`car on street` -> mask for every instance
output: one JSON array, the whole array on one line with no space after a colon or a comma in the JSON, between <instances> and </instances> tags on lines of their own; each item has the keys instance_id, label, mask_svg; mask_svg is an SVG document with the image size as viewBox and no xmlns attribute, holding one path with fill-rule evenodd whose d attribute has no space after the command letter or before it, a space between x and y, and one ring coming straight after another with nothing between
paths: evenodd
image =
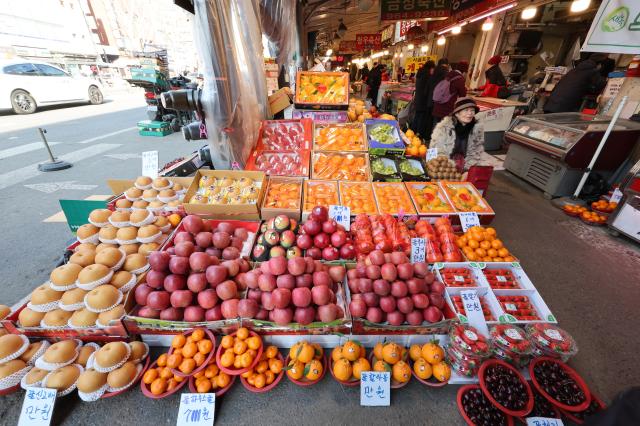
<instances>
[{"instance_id":1,"label":"car on street","mask_svg":"<svg viewBox=\"0 0 640 426\"><path fill-rule=\"evenodd\" d=\"M11 109L18 114L30 114L35 112L38 107L59 104L85 102L95 105L103 102L102 86L98 81L87 77L79 77L73 76L57 66L43 62L20 59L5 61L0 61L0 109Z\"/></svg>"}]
</instances>

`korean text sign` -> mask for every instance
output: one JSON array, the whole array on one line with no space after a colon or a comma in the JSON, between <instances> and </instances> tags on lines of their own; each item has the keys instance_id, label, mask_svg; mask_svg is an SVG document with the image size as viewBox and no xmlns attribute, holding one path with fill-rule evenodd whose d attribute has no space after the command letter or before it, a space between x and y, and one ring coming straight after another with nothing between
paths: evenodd
<instances>
[{"instance_id":1,"label":"korean text sign","mask_svg":"<svg viewBox=\"0 0 640 426\"><path fill-rule=\"evenodd\" d=\"M360 402L362 406L390 406L390 388L391 376L389 372L374 372L370 371L361 373L361 383L360 387L361 393L361 400Z\"/></svg>"}]
</instances>

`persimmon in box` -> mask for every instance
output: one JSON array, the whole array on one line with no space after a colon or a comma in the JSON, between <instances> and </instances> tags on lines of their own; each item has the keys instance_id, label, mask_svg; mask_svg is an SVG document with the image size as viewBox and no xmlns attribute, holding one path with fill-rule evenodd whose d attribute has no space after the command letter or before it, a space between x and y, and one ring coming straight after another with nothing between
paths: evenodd
<instances>
[{"instance_id":1,"label":"persimmon in box","mask_svg":"<svg viewBox=\"0 0 640 426\"><path fill-rule=\"evenodd\" d=\"M325 152L315 152L312 156L312 168L311 177L314 179L329 179L355 181L370 181L370 174L368 154L364 153Z\"/></svg>"},{"instance_id":2,"label":"persimmon in box","mask_svg":"<svg viewBox=\"0 0 640 426\"><path fill-rule=\"evenodd\" d=\"M306 150L300 150L296 152L264 151L254 150L251 154L247 162L245 169L262 171L269 175L282 176L294 176L307 177L309 173L309 169L310 151Z\"/></svg>"},{"instance_id":3,"label":"persimmon in box","mask_svg":"<svg viewBox=\"0 0 640 426\"><path fill-rule=\"evenodd\" d=\"M263 220L267 220L275 217L280 214L284 214L291 218L298 220L300 219L303 180L300 178L284 178L272 177L269 181L266 192L265 198L261 210L261 215Z\"/></svg>"},{"instance_id":4,"label":"persimmon in box","mask_svg":"<svg viewBox=\"0 0 640 426\"><path fill-rule=\"evenodd\" d=\"M350 124L334 124L316 125L314 128L314 150L323 151L367 151L367 145L363 124L348 123Z\"/></svg>"},{"instance_id":5,"label":"persimmon in box","mask_svg":"<svg viewBox=\"0 0 640 426\"><path fill-rule=\"evenodd\" d=\"M434 183L414 182L404 182L407 188L417 209L419 214L440 215L446 213L453 213L454 209L447 199L442 189L439 185Z\"/></svg>"},{"instance_id":6,"label":"persimmon in box","mask_svg":"<svg viewBox=\"0 0 640 426\"><path fill-rule=\"evenodd\" d=\"M296 107L310 107L316 109L326 109L331 108L344 109L348 109L349 83L349 74L345 72L327 72L299 71L297 74L295 100Z\"/></svg>"},{"instance_id":7,"label":"persimmon in box","mask_svg":"<svg viewBox=\"0 0 640 426\"><path fill-rule=\"evenodd\" d=\"M331 205L339 205L338 190L338 183L335 181L311 180L305 180L303 190L304 194L303 199L304 204L303 213L310 213L314 207L319 206L329 207Z\"/></svg>"},{"instance_id":8,"label":"persimmon in box","mask_svg":"<svg viewBox=\"0 0 640 426\"><path fill-rule=\"evenodd\" d=\"M482 197L474 185L468 182L458 182L442 181L440 184L446 193L448 198L458 212L475 212L479 214L495 214L488 204Z\"/></svg>"},{"instance_id":9,"label":"persimmon in box","mask_svg":"<svg viewBox=\"0 0 640 426\"><path fill-rule=\"evenodd\" d=\"M503 244L501 240L497 238L497 234L494 228L478 226L473 226L467 230L464 234L456 238L456 243L469 261L496 262L513 262L517 260Z\"/></svg>"},{"instance_id":10,"label":"persimmon in box","mask_svg":"<svg viewBox=\"0 0 640 426\"><path fill-rule=\"evenodd\" d=\"M278 151L292 151L307 150L311 149L312 130L313 120L306 118L298 120L264 120L262 121L256 150Z\"/></svg>"},{"instance_id":11,"label":"persimmon in box","mask_svg":"<svg viewBox=\"0 0 640 426\"><path fill-rule=\"evenodd\" d=\"M376 204L372 184L368 182L351 182L339 181L340 198L343 206L349 207L351 215L363 213L370 214L377 214L378 210Z\"/></svg>"},{"instance_id":12,"label":"persimmon in box","mask_svg":"<svg viewBox=\"0 0 640 426\"><path fill-rule=\"evenodd\" d=\"M374 182L373 186L378 208L381 213L396 215L401 211L405 214L417 214L410 196L404 184L400 182Z\"/></svg>"}]
</instances>

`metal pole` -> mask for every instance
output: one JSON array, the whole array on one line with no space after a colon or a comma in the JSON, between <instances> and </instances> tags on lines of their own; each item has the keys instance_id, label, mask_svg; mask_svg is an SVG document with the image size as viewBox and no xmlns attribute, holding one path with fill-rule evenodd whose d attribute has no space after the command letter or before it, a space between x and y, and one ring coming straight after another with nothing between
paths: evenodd
<instances>
[{"instance_id":1,"label":"metal pole","mask_svg":"<svg viewBox=\"0 0 640 426\"><path fill-rule=\"evenodd\" d=\"M51 162L55 162L55 159L51 150L49 146L45 136L46 130L42 128L38 128L38 131L43 142L48 152L50 159Z\"/></svg>"},{"instance_id":2,"label":"metal pole","mask_svg":"<svg viewBox=\"0 0 640 426\"><path fill-rule=\"evenodd\" d=\"M574 193L572 198L578 198L579 195L591 172L593 167L599 156L601 152L623 109L628 99L628 96L624 96L621 101L611 120L609 125L598 146L596 151L593 156Z\"/></svg>"}]
</instances>

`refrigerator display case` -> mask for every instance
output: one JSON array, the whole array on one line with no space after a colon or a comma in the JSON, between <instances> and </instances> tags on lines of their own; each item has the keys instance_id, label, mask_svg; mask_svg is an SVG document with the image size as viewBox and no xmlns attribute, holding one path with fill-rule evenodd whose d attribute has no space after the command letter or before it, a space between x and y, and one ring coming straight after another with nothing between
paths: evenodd
<instances>
[{"instance_id":1,"label":"refrigerator display case","mask_svg":"<svg viewBox=\"0 0 640 426\"><path fill-rule=\"evenodd\" d=\"M486 151L494 151L499 150L502 146L504 135L511 123L514 116L518 116L526 113L527 104L523 102L488 97L472 96L479 108L479 112L476 116L476 120L481 120L484 125L485 133L485 139L484 146Z\"/></svg>"},{"instance_id":2,"label":"refrigerator display case","mask_svg":"<svg viewBox=\"0 0 640 426\"><path fill-rule=\"evenodd\" d=\"M632 239L637 243L640 243L640 160L629 172L621 184L620 188L623 193L623 197L616 210L609 218L609 226L614 235L621 233Z\"/></svg>"},{"instance_id":3,"label":"refrigerator display case","mask_svg":"<svg viewBox=\"0 0 640 426\"><path fill-rule=\"evenodd\" d=\"M505 135L505 141L510 144L504 165L506 169L544 191L547 197L565 196L573 194L582 175L588 166L610 122L610 117L585 115L578 113L560 113L555 114L520 116L514 120ZM618 119L593 168L606 178L616 170L629 155L640 136L640 124L626 119Z\"/></svg>"}]
</instances>

